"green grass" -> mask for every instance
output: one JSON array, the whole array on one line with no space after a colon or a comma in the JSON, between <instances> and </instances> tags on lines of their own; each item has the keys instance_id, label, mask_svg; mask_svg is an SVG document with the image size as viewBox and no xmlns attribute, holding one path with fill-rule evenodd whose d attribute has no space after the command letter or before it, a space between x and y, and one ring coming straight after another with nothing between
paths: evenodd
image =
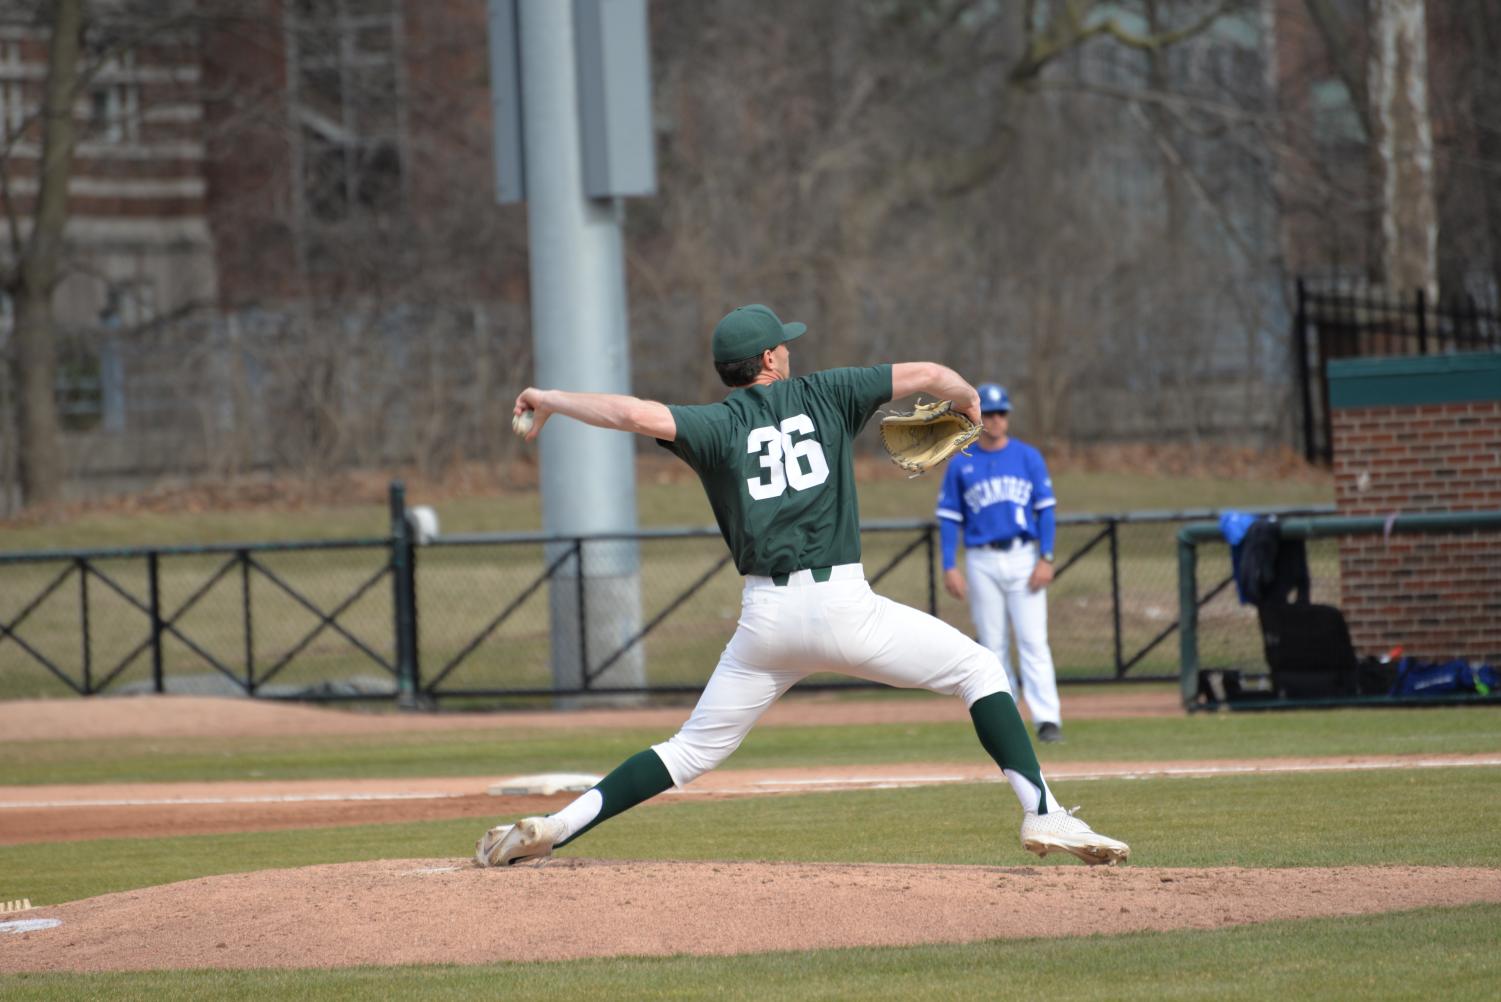
<instances>
[{"instance_id":1,"label":"green grass","mask_svg":"<svg viewBox=\"0 0 1501 1002\"><path fill-rule=\"evenodd\" d=\"M0 550L173 545L291 539L354 538L381 536L389 530L389 511L383 503L286 511L269 510L218 512L87 514L66 521L35 525L0 524ZM1322 504L1332 502L1332 480L1277 482L1196 477L1067 472L1053 477L1063 513L1104 513L1148 509L1178 510L1201 507ZM515 532L541 529L540 498L536 491L444 501L435 506L444 532ZM671 484L639 483L637 494L638 519L643 526L712 525L712 516L697 482ZM938 482L933 476L914 479L885 478L861 484L862 515L868 519L931 518ZM426 503L420 495L410 495L409 505Z\"/></svg>"},{"instance_id":2,"label":"green grass","mask_svg":"<svg viewBox=\"0 0 1501 1002\"><path fill-rule=\"evenodd\" d=\"M1195 931L916 947L795 952L723 958L623 958L563 963L373 969L8 976L0 985L6 999L471 999L477 997L987 999L1022 995L1054 999L1489 999L1501 970L1495 935L1501 906L1487 905ZM1057 795L1101 828L1133 843L1133 866L1268 866L1494 865L1494 833L1501 828L1494 767L1055 783ZM621 859L785 860L1000 865L1076 865L1024 855L1016 844L1016 808L1008 787L998 783L715 801L664 798L610 821L562 854ZM0 898L27 897L44 904L221 873L384 858L459 857L489 819L0 847ZM1501 719L1492 709L1387 710L1070 722L1068 745L1044 748L1045 763L1065 760L1495 750L1501 746ZM495 733L246 742L97 742L0 745L0 758L38 775L62 768L101 779L117 769L104 761L118 748L126 769L184 754L188 773L284 768L310 775L377 775L403 761L428 774L436 763L493 774L499 762L468 768L489 754L512 766L538 746L558 755L575 745L611 761L641 745L643 731L514 734ZM734 763L759 764L916 759L948 749L979 757L966 726L923 725L914 727L764 728L754 732ZM916 843L907 835L914 815L930 820L933 836Z\"/></svg>"},{"instance_id":3,"label":"green grass","mask_svg":"<svg viewBox=\"0 0 1501 1002\"><path fill-rule=\"evenodd\" d=\"M46 1002L97 999L155 1002L212 998L226 1000L391 998L467 1002L475 998L750 999L990 1000L1020 996L1066 1002L1199 999L1296 1002L1342 998L1381 1000L1486 1000L1492 998L1501 965L1494 938L1476 932L1501 926L1501 906L1486 905L1347 918L1272 923L1226 929L915 947L771 953L738 957L622 958L561 963L275 971L217 971L74 975L13 975L0 997Z\"/></svg>"},{"instance_id":4,"label":"green grass","mask_svg":"<svg viewBox=\"0 0 1501 1002\"><path fill-rule=\"evenodd\" d=\"M1133 845L1133 865L1172 867L1238 866L1443 865L1494 865L1493 833L1501 827L1501 803L1494 796L1496 769L1478 767L1414 772L1309 773L1278 776L1058 782L1054 792L1066 806L1083 803L1082 816ZM1018 810L1008 785L993 783L723 800L666 797L612 820L560 854L612 859L763 860L994 865L1075 865L1065 857L1037 861L1017 847ZM371 859L465 856L489 819L460 820L183 837L26 844L0 847L0 895L47 904L214 874ZM912 817L924 817L925 839L916 844L910 835ZM1434 838L1433 817L1444 817L1443 838Z\"/></svg>"},{"instance_id":5,"label":"green grass","mask_svg":"<svg viewBox=\"0 0 1501 1002\"><path fill-rule=\"evenodd\" d=\"M630 754L669 735L674 727L529 731L512 727L498 714L494 730L421 732L378 735L253 738L138 738L0 743L6 782L18 784L310 778L497 775L542 770L606 771ZM1501 752L1501 713L1493 708L1462 708L1384 709L1068 721L1066 743L1041 747L1042 763L1088 761L1151 761L1191 758ZM754 730L726 766L740 768L917 761L983 761L983 754L968 722L830 726L762 727Z\"/></svg>"}]
</instances>

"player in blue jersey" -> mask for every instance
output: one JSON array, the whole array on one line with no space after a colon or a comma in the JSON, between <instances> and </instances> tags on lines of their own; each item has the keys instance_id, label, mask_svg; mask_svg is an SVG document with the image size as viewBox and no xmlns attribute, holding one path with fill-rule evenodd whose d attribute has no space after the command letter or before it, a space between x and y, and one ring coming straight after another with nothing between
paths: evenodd
<instances>
[{"instance_id":1,"label":"player in blue jersey","mask_svg":"<svg viewBox=\"0 0 1501 1002\"><path fill-rule=\"evenodd\" d=\"M979 641L999 657L1014 690L1023 696L1041 741L1062 741L1061 716L1054 666L1047 638L1046 588L1053 579L1056 500L1043 456L1032 445L1009 438L1009 397L1004 387L990 383L979 385L983 429L976 447L949 460L937 503L946 591L958 599L968 598ZM1009 656L1009 634L1015 633L1022 683L1019 690ZM966 552L965 572L957 568L957 544L961 531Z\"/></svg>"}]
</instances>

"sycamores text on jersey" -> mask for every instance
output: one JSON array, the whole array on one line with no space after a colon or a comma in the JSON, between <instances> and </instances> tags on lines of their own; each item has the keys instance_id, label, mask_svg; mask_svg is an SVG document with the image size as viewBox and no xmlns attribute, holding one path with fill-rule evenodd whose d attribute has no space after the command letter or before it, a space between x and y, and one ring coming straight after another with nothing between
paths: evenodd
<instances>
[{"instance_id":1,"label":"sycamores text on jersey","mask_svg":"<svg viewBox=\"0 0 1501 1002\"><path fill-rule=\"evenodd\" d=\"M1033 481L1025 478L1013 476L990 477L977 482L964 492L963 501L970 510L976 513L993 504L1009 501L1024 509L1028 506L1034 489Z\"/></svg>"}]
</instances>

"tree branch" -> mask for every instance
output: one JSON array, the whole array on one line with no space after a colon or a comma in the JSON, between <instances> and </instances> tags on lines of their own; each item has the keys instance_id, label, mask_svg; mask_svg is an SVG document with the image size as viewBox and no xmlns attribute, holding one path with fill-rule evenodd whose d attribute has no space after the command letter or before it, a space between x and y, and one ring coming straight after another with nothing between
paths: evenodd
<instances>
[{"instance_id":1,"label":"tree branch","mask_svg":"<svg viewBox=\"0 0 1501 1002\"><path fill-rule=\"evenodd\" d=\"M1012 69L1009 80L1015 85L1031 85L1048 63L1097 37L1109 37L1125 47L1152 52L1156 52L1194 37L1207 30L1222 17L1246 5L1247 0L1222 0L1218 5L1189 25L1160 33L1142 35L1128 31L1112 16L1087 24L1090 14L1104 6L1091 0L1065 0L1063 11L1039 35L1035 34L1029 3L1024 27L1025 47L1022 55Z\"/></svg>"},{"instance_id":2,"label":"tree branch","mask_svg":"<svg viewBox=\"0 0 1501 1002\"><path fill-rule=\"evenodd\" d=\"M1244 0L1223 0L1220 4L1195 22L1183 28L1152 35L1137 35L1127 31L1112 17L1100 23L1099 29L1123 45L1140 50L1157 51L1193 37L1209 29L1218 19L1244 4Z\"/></svg>"},{"instance_id":3,"label":"tree branch","mask_svg":"<svg viewBox=\"0 0 1501 1002\"><path fill-rule=\"evenodd\" d=\"M1171 141L1143 111L1140 105L1132 104L1131 114L1147 131L1172 169L1179 173L1187 182L1197 198L1212 215L1233 246L1239 251L1247 262L1255 263L1259 260L1254 250L1236 228L1222 207L1218 205L1205 186L1202 180Z\"/></svg>"}]
</instances>

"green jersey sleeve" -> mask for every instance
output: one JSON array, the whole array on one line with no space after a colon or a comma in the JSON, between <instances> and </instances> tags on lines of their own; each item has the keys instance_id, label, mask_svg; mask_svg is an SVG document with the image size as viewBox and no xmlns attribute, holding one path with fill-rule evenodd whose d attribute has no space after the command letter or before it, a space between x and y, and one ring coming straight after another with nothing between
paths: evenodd
<instances>
[{"instance_id":1,"label":"green jersey sleeve","mask_svg":"<svg viewBox=\"0 0 1501 1002\"><path fill-rule=\"evenodd\" d=\"M881 405L892 399L892 366L888 364L866 367L837 368L815 372L808 377L809 382L817 385L838 407L845 421L848 434L853 437L860 431Z\"/></svg>"},{"instance_id":2,"label":"green jersey sleeve","mask_svg":"<svg viewBox=\"0 0 1501 1002\"><path fill-rule=\"evenodd\" d=\"M730 449L729 433L731 425L723 403L704 405L667 405L676 425L676 436L674 441L657 440L659 444L682 459L693 469L701 471L714 468L727 460Z\"/></svg>"}]
</instances>

